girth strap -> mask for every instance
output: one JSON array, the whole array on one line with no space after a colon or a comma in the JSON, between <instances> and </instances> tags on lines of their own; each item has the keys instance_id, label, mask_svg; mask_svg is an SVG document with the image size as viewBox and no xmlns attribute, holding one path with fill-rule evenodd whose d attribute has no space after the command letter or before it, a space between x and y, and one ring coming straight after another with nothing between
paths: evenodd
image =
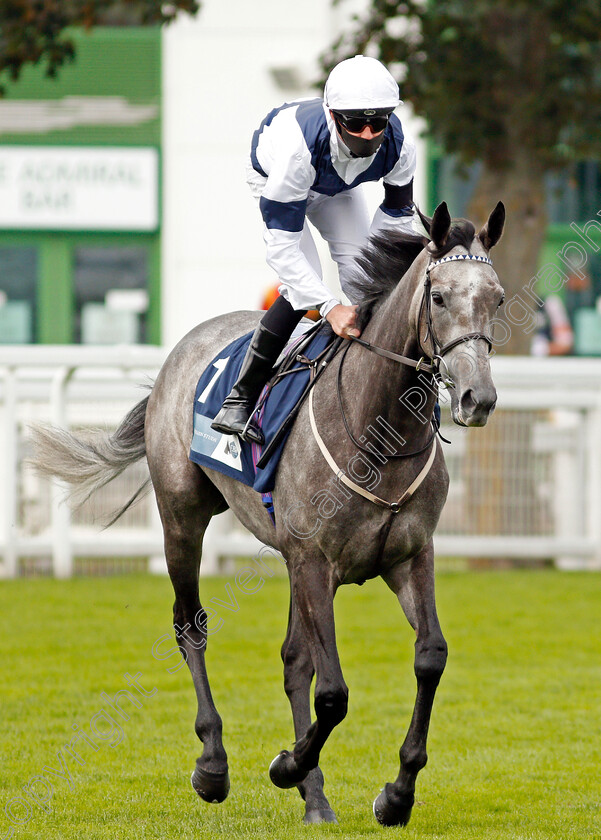
<instances>
[{"instance_id":1,"label":"girth strap","mask_svg":"<svg viewBox=\"0 0 601 840\"><path fill-rule=\"evenodd\" d=\"M437 441L435 437L428 460L418 475L402 495L397 502L389 502L375 495L353 482L337 464L325 444L318 431L315 418L313 404L313 390L309 396L309 414L312 431L319 448L327 463L342 483L358 494L375 504L385 508L394 513L398 513L403 505L407 502L423 482L428 474L434 462L437 449Z\"/></svg>"}]
</instances>

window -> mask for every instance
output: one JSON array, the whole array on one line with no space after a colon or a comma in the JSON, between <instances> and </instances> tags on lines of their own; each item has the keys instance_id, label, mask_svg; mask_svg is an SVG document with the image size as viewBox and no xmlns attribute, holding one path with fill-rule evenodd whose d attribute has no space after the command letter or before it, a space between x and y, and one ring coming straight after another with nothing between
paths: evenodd
<instances>
[{"instance_id":1,"label":"window","mask_svg":"<svg viewBox=\"0 0 601 840\"><path fill-rule=\"evenodd\" d=\"M147 341L148 283L147 252L145 248L131 247L81 247L74 250L74 276L75 310L74 341L86 344L142 343Z\"/></svg>"},{"instance_id":2,"label":"window","mask_svg":"<svg viewBox=\"0 0 601 840\"><path fill-rule=\"evenodd\" d=\"M0 247L0 344L20 344L31 343L35 338L36 326L37 250L32 247Z\"/></svg>"}]
</instances>

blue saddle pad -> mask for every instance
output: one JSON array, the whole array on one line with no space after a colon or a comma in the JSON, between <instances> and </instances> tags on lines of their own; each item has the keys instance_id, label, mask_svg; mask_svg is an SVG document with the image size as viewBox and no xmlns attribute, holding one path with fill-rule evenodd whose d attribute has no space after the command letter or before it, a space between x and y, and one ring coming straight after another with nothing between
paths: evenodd
<instances>
[{"instance_id":1,"label":"blue saddle pad","mask_svg":"<svg viewBox=\"0 0 601 840\"><path fill-rule=\"evenodd\" d=\"M221 434L211 428L211 423L237 379L253 333L248 333L230 344L219 353L200 377L197 385L194 404L193 435L189 458L197 464L212 468L253 488L263 494L266 507L272 512L270 493L274 486L277 468L289 431L284 435L267 464L260 470L256 466L265 446L248 443L235 436ZM268 395L255 420L262 430L267 444L298 401L309 380L309 368L295 363L299 371L285 376L269 389ZM335 336L328 328L317 332L303 352L306 358L313 359L325 349ZM304 329L300 336L294 335L288 352L293 352L305 333Z\"/></svg>"}]
</instances>

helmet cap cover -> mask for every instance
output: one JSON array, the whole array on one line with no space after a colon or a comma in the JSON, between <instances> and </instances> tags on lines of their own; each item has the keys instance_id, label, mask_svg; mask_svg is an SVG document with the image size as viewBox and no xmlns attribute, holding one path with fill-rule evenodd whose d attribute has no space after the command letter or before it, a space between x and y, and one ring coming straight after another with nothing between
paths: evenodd
<instances>
[{"instance_id":1,"label":"helmet cap cover","mask_svg":"<svg viewBox=\"0 0 601 840\"><path fill-rule=\"evenodd\" d=\"M327 80L324 91L324 101L327 107L336 111L363 111L369 109L387 109L392 110L400 104L398 84L384 65L375 58L360 55L341 62L332 69Z\"/></svg>"}]
</instances>

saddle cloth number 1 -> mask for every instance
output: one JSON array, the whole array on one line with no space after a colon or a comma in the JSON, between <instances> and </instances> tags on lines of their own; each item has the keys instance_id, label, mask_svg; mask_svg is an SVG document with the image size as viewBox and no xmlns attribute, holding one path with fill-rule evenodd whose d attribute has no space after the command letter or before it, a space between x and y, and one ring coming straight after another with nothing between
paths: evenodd
<instances>
[{"instance_id":1,"label":"saddle cloth number 1","mask_svg":"<svg viewBox=\"0 0 601 840\"><path fill-rule=\"evenodd\" d=\"M216 360L213 365L217 370L203 391L199 396L197 402L201 403L205 402L218 379L222 374L226 367L230 358L229 356L224 358Z\"/></svg>"}]
</instances>

